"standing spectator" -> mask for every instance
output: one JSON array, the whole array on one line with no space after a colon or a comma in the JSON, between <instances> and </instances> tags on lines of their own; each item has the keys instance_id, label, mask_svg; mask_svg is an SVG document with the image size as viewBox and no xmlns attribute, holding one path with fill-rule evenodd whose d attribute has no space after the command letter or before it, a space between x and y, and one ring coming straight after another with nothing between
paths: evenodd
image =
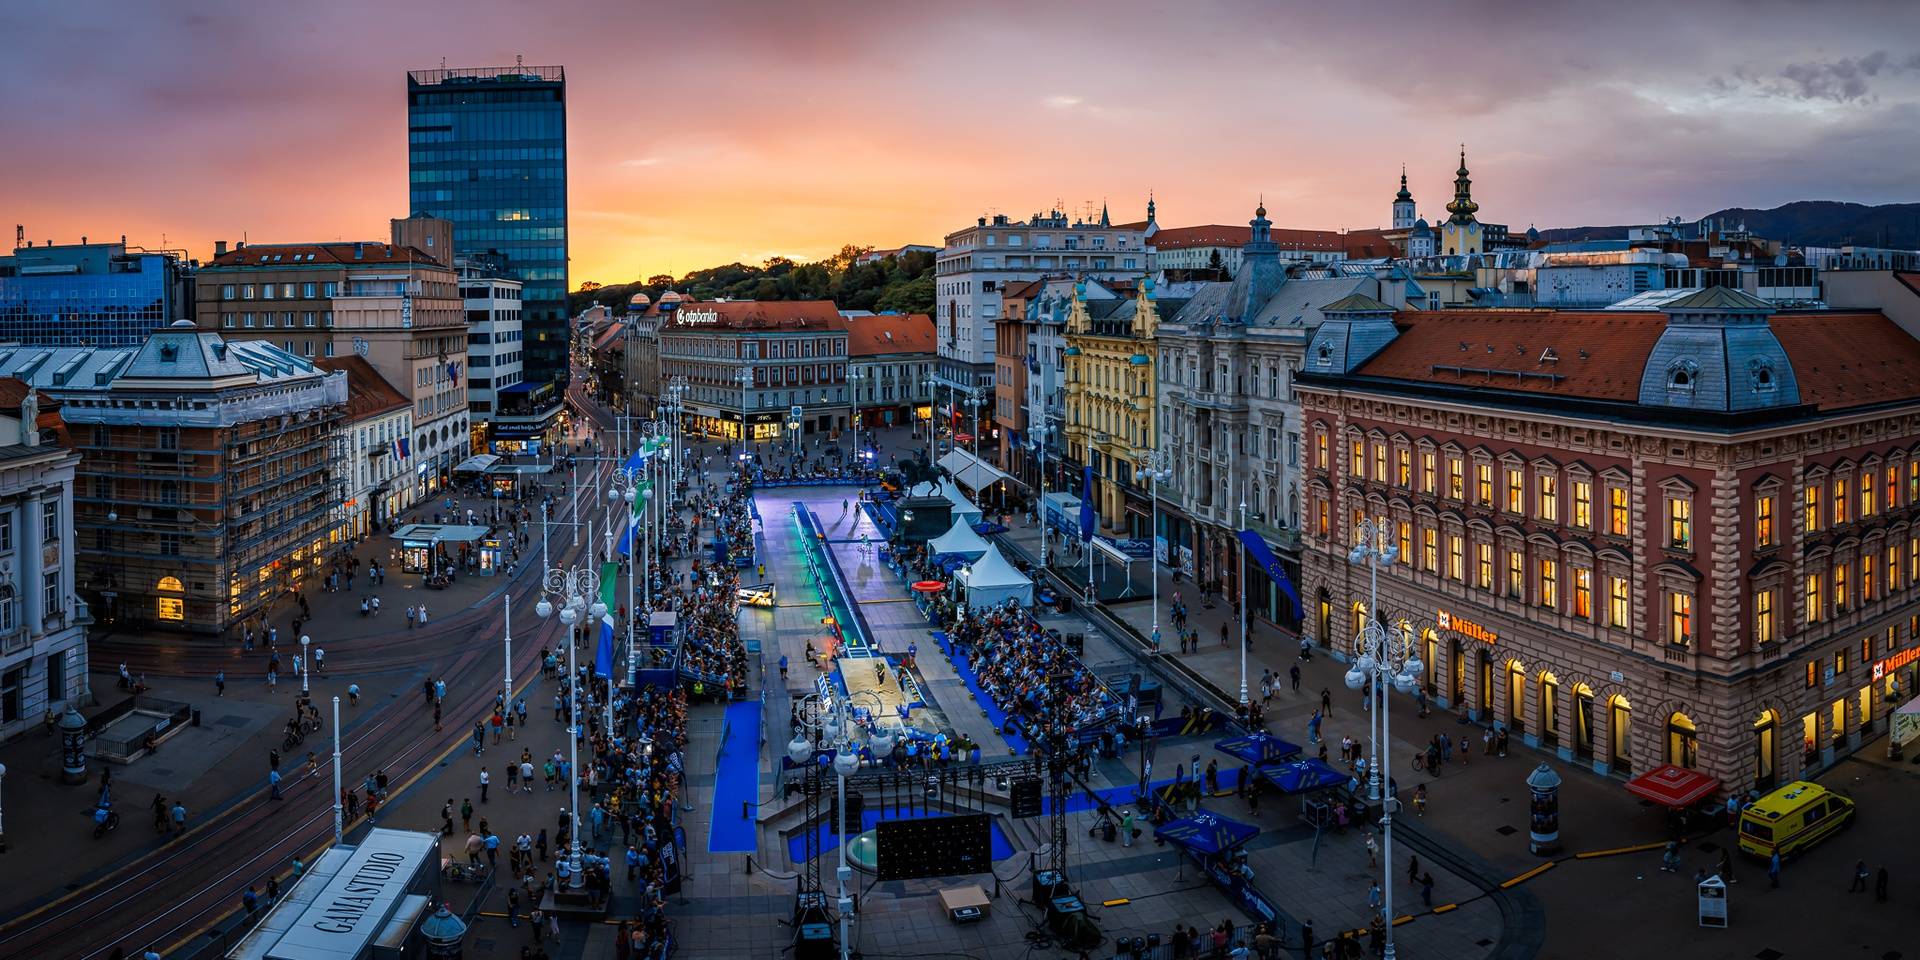
<instances>
[{"instance_id":1,"label":"standing spectator","mask_svg":"<svg viewBox=\"0 0 1920 960\"><path fill-rule=\"evenodd\" d=\"M488 802L488 794L490 783L490 772L488 768L484 767L480 770L478 784L481 796L480 801L483 805Z\"/></svg>"}]
</instances>

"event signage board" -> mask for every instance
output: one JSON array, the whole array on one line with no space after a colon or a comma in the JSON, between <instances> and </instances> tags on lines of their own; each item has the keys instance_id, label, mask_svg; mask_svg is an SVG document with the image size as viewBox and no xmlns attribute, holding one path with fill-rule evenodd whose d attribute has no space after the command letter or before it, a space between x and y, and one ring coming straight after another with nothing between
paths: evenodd
<instances>
[{"instance_id":1,"label":"event signage board","mask_svg":"<svg viewBox=\"0 0 1920 960\"><path fill-rule=\"evenodd\" d=\"M375 829L356 847L341 870L330 879L297 920L266 955L274 960L348 960L359 955L384 927L399 900L408 894L407 886L425 861L437 854L437 835L419 832Z\"/></svg>"}]
</instances>

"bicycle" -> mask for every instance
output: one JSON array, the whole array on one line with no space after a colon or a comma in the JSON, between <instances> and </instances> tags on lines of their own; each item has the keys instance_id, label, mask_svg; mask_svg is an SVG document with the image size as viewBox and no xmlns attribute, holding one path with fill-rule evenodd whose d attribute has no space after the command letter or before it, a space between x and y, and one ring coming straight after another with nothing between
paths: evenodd
<instances>
[{"instance_id":1,"label":"bicycle","mask_svg":"<svg viewBox=\"0 0 1920 960\"><path fill-rule=\"evenodd\" d=\"M1424 772L1427 766L1424 752L1415 752L1412 756L1411 761L1413 769L1418 772Z\"/></svg>"}]
</instances>

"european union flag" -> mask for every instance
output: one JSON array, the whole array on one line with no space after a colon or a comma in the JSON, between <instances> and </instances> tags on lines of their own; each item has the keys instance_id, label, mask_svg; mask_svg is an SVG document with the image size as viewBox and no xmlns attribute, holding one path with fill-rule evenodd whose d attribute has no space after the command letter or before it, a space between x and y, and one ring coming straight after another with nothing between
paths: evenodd
<instances>
[{"instance_id":1,"label":"european union flag","mask_svg":"<svg viewBox=\"0 0 1920 960\"><path fill-rule=\"evenodd\" d=\"M1295 619L1303 615L1300 600L1281 563L1261 536L1251 530L1240 530L1238 536L1246 550L1263 569L1267 575L1291 601Z\"/></svg>"}]
</instances>

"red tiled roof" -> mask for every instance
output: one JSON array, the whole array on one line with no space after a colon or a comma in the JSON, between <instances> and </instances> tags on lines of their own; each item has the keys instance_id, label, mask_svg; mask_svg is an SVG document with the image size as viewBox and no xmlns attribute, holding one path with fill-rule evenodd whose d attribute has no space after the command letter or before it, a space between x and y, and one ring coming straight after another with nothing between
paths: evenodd
<instances>
[{"instance_id":1,"label":"red tiled roof","mask_svg":"<svg viewBox=\"0 0 1920 960\"><path fill-rule=\"evenodd\" d=\"M1906 272L1895 272L1895 277L1904 285L1917 295L1920 295L1920 273Z\"/></svg>"},{"instance_id":2,"label":"red tiled roof","mask_svg":"<svg viewBox=\"0 0 1920 960\"><path fill-rule=\"evenodd\" d=\"M398 246L384 242L369 241L358 244L362 256L355 258L355 242L308 244L250 244L213 258L207 266L273 268L308 262L353 266L374 263L386 265L411 261L445 269L433 256L411 246Z\"/></svg>"},{"instance_id":3,"label":"red tiled roof","mask_svg":"<svg viewBox=\"0 0 1920 960\"><path fill-rule=\"evenodd\" d=\"M1147 242L1156 249L1174 249L1217 246L1230 247L1243 247L1251 238L1251 227L1213 224L1188 227L1162 228ZM1284 249L1302 249L1336 251L1343 250L1344 236L1336 231L1306 229L1272 228L1271 234L1274 241Z\"/></svg>"},{"instance_id":4,"label":"red tiled roof","mask_svg":"<svg viewBox=\"0 0 1920 960\"><path fill-rule=\"evenodd\" d=\"M846 320L832 301L764 301L704 302L683 305L674 311L672 319L664 325L670 329L695 330L706 328L741 329L780 329L836 331L846 330Z\"/></svg>"},{"instance_id":5,"label":"red tiled roof","mask_svg":"<svg viewBox=\"0 0 1920 960\"><path fill-rule=\"evenodd\" d=\"M1013 281L1002 288L1002 301L1028 299L1039 292L1047 281L1044 280Z\"/></svg>"},{"instance_id":6,"label":"red tiled roof","mask_svg":"<svg viewBox=\"0 0 1920 960\"><path fill-rule=\"evenodd\" d=\"M357 422L409 407L411 401L394 387L364 358L354 355L314 359L314 364L321 369L331 372L344 371L348 378L348 399L346 415L349 422Z\"/></svg>"},{"instance_id":7,"label":"red tiled roof","mask_svg":"<svg viewBox=\"0 0 1920 960\"><path fill-rule=\"evenodd\" d=\"M1351 230L1343 236L1344 249L1347 256L1355 259L1374 259L1395 257L1399 256L1399 248L1385 237L1386 230Z\"/></svg>"},{"instance_id":8,"label":"red tiled roof","mask_svg":"<svg viewBox=\"0 0 1920 960\"><path fill-rule=\"evenodd\" d=\"M898 315L894 313L848 318L848 355L854 357L907 353L934 354L937 350L937 336L932 318L925 314Z\"/></svg>"},{"instance_id":9,"label":"red tiled roof","mask_svg":"<svg viewBox=\"0 0 1920 960\"><path fill-rule=\"evenodd\" d=\"M1789 356L1803 401L1815 404L1824 411L1920 398L1920 342L1879 312L1807 312L1775 315L1769 324Z\"/></svg>"},{"instance_id":10,"label":"red tiled roof","mask_svg":"<svg viewBox=\"0 0 1920 960\"><path fill-rule=\"evenodd\" d=\"M1401 332L1386 348L1356 371L1367 376L1630 402L1636 401L1645 361L1666 323L1660 313L1614 312L1560 312L1545 310L1445 311L1407 311L1397 315ZM1542 353L1551 347L1560 360L1541 364ZM1518 373L1554 374L1564 378L1558 381L1542 377L1512 376Z\"/></svg>"},{"instance_id":11,"label":"red tiled roof","mask_svg":"<svg viewBox=\"0 0 1920 960\"><path fill-rule=\"evenodd\" d=\"M1355 372L1367 376L1514 392L1636 403L1646 360L1666 326L1666 315L1656 312L1516 310L1407 311L1397 315L1400 336ZM1900 400L1920 400L1920 342L1878 312L1806 312L1774 315L1769 323L1791 361L1803 401L1826 411ZM1542 359L1549 349L1557 359Z\"/></svg>"}]
</instances>

